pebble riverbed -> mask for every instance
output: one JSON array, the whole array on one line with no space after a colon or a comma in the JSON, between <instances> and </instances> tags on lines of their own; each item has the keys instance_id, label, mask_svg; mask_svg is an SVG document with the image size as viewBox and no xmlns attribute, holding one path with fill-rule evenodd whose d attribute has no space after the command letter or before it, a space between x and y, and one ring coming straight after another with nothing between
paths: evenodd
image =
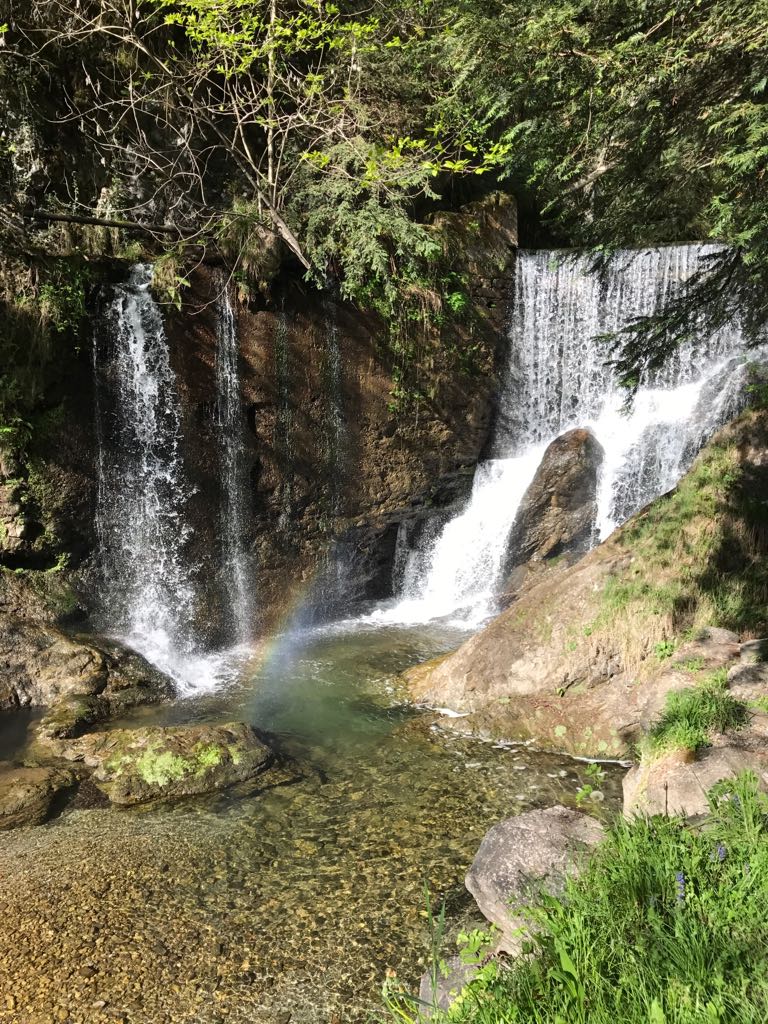
<instances>
[{"instance_id":1,"label":"pebble riverbed","mask_svg":"<svg viewBox=\"0 0 768 1024\"><path fill-rule=\"evenodd\" d=\"M228 700L177 705L164 713L175 719L192 714L210 717L262 712L293 758L247 787L173 806L129 811L81 806L45 826L3 834L0 848L0 1023L8 1024L222 1024L360 1024L377 1019L378 996L387 970L416 983L430 943L425 918L425 884L435 900L445 899L449 920L471 920L476 912L463 886L463 876L485 832L498 820L531 808L572 801L586 777L583 763L517 746L505 747L448 736L430 726L430 715L394 704L390 673L425 655L424 643L388 638L362 643L321 640L280 672L281 687L261 670L239 685ZM619 806L621 769L608 765L601 810Z\"/></svg>"}]
</instances>

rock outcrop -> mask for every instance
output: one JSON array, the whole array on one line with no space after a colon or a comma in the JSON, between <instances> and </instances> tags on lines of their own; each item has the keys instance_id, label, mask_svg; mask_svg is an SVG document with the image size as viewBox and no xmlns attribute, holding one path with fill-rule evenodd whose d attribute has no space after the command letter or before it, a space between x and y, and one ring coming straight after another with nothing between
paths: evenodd
<instances>
[{"instance_id":1,"label":"rock outcrop","mask_svg":"<svg viewBox=\"0 0 768 1024\"><path fill-rule=\"evenodd\" d=\"M643 760L628 772L623 783L625 815L679 814L688 818L704 817L709 809L708 793L716 783L734 778L745 772L753 772L764 789L768 789L768 748L760 753L751 752L735 746L727 745L707 748L697 757L685 752L674 752L653 760Z\"/></svg>"},{"instance_id":2,"label":"rock outcrop","mask_svg":"<svg viewBox=\"0 0 768 1024\"><path fill-rule=\"evenodd\" d=\"M714 733L709 738L709 745L697 752L690 750L672 750L655 757L652 748L643 752L640 762L629 771L623 780L624 814L680 814L688 818L696 818L706 814L709 807L707 795L716 783L733 779L746 771L754 774L761 788L768 791L768 662L760 660L768 653L768 644L763 640L756 640L735 647L727 677L728 695L742 704L745 720L724 734Z\"/></svg>"},{"instance_id":3,"label":"rock outcrop","mask_svg":"<svg viewBox=\"0 0 768 1024\"><path fill-rule=\"evenodd\" d=\"M72 637L51 626L0 615L0 661L3 666L3 678L0 690L0 710L9 711L21 706L41 706L49 709L41 724L42 731L53 736L70 736L90 725L139 704L151 703L174 696L173 683L139 655L117 643L103 639Z\"/></svg>"},{"instance_id":4,"label":"rock outcrop","mask_svg":"<svg viewBox=\"0 0 768 1024\"><path fill-rule=\"evenodd\" d=\"M519 952L530 925L523 912L543 889L553 893L561 892L567 873L576 871L589 848L599 842L604 834L603 826L593 818L561 806L556 806L541 810L530 811L495 825L485 836L466 877L465 883L485 918L501 930L499 949L515 954Z\"/></svg>"},{"instance_id":5,"label":"rock outcrop","mask_svg":"<svg viewBox=\"0 0 768 1024\"><path fill-rule=\"evenodd\" d=\"M657 713L667 691L692 682L691 665L715 669L728 665L738 652L738 632L766 630L768 601L768 539L763 525L768 492L768 411L750 411L720 432L703 452L676 490L654 502L573 566L552 569L498 617L454 653L411 670L404 678L416 700L468 714L454 726L474 733L513 738L533 738L543 747L590 755L625 756ZM714 622L729 629L701 631ZM691 632L697 639L687 645L680 641Z\"/></svg>"},{"instance_id":6,"label":"rock outcrop","mask_svg":"<svg viewBox=\"0 0 768 1024\"><path fill-rule=\"evenodd\" d=\"M524 577L539 563L566 555L575 556L585 553L592 545L596 525L598 474L604 455L602 446L588 429L574 429L556 438L547 448L534 478L520 505L509 541L507 572L514 570L512 579L507 582L507 592L519 590Z\"/></svg>"}]
</instances>

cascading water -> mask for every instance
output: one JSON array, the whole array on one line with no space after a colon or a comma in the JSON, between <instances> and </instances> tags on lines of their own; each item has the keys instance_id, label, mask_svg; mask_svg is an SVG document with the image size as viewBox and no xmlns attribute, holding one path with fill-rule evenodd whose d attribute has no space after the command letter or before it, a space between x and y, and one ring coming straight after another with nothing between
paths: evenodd
<instances>
[{"instance_id":1,"label":"cascading water","mask_svg":"<svg viewBox=\"0 0 768 1024\"><path fill-rule=\"evenodd\" d=\"M276 372L278 395L278 404L275 437L275 450L283 471L283 481L281 491L281 509L277 526L283 533L290 532L293 494L293 464L294 460L293 441L294 416L291 402L290 385L289 334L287 317L284 308L280 312L276 322L274 343Z\"/></svg>"},{"instance_id":2,"label":"cascading water","mask_svg":"<svg viewBox=\"0 0 768 1024\"><path fill-rule=\"evenodd\" d=\"M184 512L189 490L184 474L180 450L180 405L161 314L150 293L152 272L149 266L136 265L125 283L115 287L94 342L97 437L99 449L96 527L99 539L100 595L104 628L132 647L174 679L183 693L207 689L220 681L220 661L200 654L194 642L194 590L182 549L190 533Z\"/></svg>"},{"instance_id":3,"label":"cascading water","mask_svg":"<svg viewBox=\"0 0 768 1024\"><path fill-rule=\"evenodd\" d=\"M341 482L345 458L344 418L342 397L343 369L337 322L336 308L329 300L324 304L325 326L324 388L326 393L325 440L325 453L328 512L334 516L339 515L341 495Z\"/></svg>"},{"instance_id":4,"label":"cascading water","mask_svg":"<svg viewBox=\"0 0 768 1024\"><path fill-rule=\"evenodd\" d=\"M630 412L624 411L626 397L606 359L608 352L598 336L618 330L635 318L660 311L673 295L678 295L718 246L692 245L622 252L603 275L592 273L588 256L543 252L519 253L510 337L510 355L490 459L479 464L466 509L435 531L423 530L420 541L401 558L401 592L396 606L376 614L390 621L420 621L458 615L468 623L478 623L493 613L515 515L549 442L565 431L578 426L591 428L605 449L598 501L598 531L602 538L645 504L675 484L709 436L738 410L747 374L738 330L722 331L683 346L662 370L643 379Z\"/></svg>"},{"instance_id":5,"label":"cascading water","mask_svg":"<svg viewBox=\"0 0 768 1024\"><path fill-rule=\"evenodd\" d=\"M220 516L220 532L222 548L222 570L227 608L232 626L231 633L236 642L244 643L250 635L252 609L251 580L245 543L247 486L243 439L244 429L239 370L239 347L236 316L231 300L229 284L226 278L221 284L218 307L216 369L217 397L217 425L219 433L219 453L222 493Z\"/></svg>"}]
</instances>

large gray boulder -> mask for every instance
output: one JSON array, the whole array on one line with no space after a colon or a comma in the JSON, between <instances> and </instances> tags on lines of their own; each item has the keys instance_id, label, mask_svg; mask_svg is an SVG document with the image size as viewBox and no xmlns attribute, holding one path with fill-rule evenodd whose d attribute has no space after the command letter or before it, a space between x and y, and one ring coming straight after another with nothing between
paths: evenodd
<instances>
[{"instance_id":1,"label":"large gray boulder","mask_svg":"<svg viewBox=\"0 0 768 1024\"><path fill-rule=\"evenodd\" d=\"M604 834L603 825L586 815L558 805L542 810L534 810L499 823L486 834L467 874L465 883L485 918L502 931L498 949L514 954L519 953L528 925L524 910L543 888L554 893L561 891L568 872L577 872L589 848L599 842Z\"/></svg>"},{"instance_id":2,"label":"large gray boulder","mask_svg":"<svg viewBox=\"0 0 768 1024\"><path fill-rule=\"evenodd\" d=\"M92 732L78 738L46 741L49 749L60 757L81 762L93 770L92 781L114 804L129 805L161 800L173 800L215 791L249 780L265 769L271 761L272 753L248 724L236 722L219 725L191 725L168 727L150 727Z\"/></svg>"}]
</instances>

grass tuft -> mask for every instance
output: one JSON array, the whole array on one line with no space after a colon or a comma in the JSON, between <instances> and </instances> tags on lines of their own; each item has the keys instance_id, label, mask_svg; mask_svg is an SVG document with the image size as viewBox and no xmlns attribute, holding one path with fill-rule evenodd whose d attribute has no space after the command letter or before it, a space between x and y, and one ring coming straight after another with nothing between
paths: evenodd
<instances>
[{"instance_id":1,"label":"grass tuft","mask_svg":"<svg viewBox=\"0 0 768 1024\"><path fill-rule=\"evenodd\" d=\"M643 752L646 756L657 757L674 750L690 750L695 752L707 744L712 733L738 728L744 724L748 716L747 706L729 694L727 687L727 672L723 669L709 675L697 686L668 693L663 714L650 731L646 740Z\"/></svg>"}]
</instances>

